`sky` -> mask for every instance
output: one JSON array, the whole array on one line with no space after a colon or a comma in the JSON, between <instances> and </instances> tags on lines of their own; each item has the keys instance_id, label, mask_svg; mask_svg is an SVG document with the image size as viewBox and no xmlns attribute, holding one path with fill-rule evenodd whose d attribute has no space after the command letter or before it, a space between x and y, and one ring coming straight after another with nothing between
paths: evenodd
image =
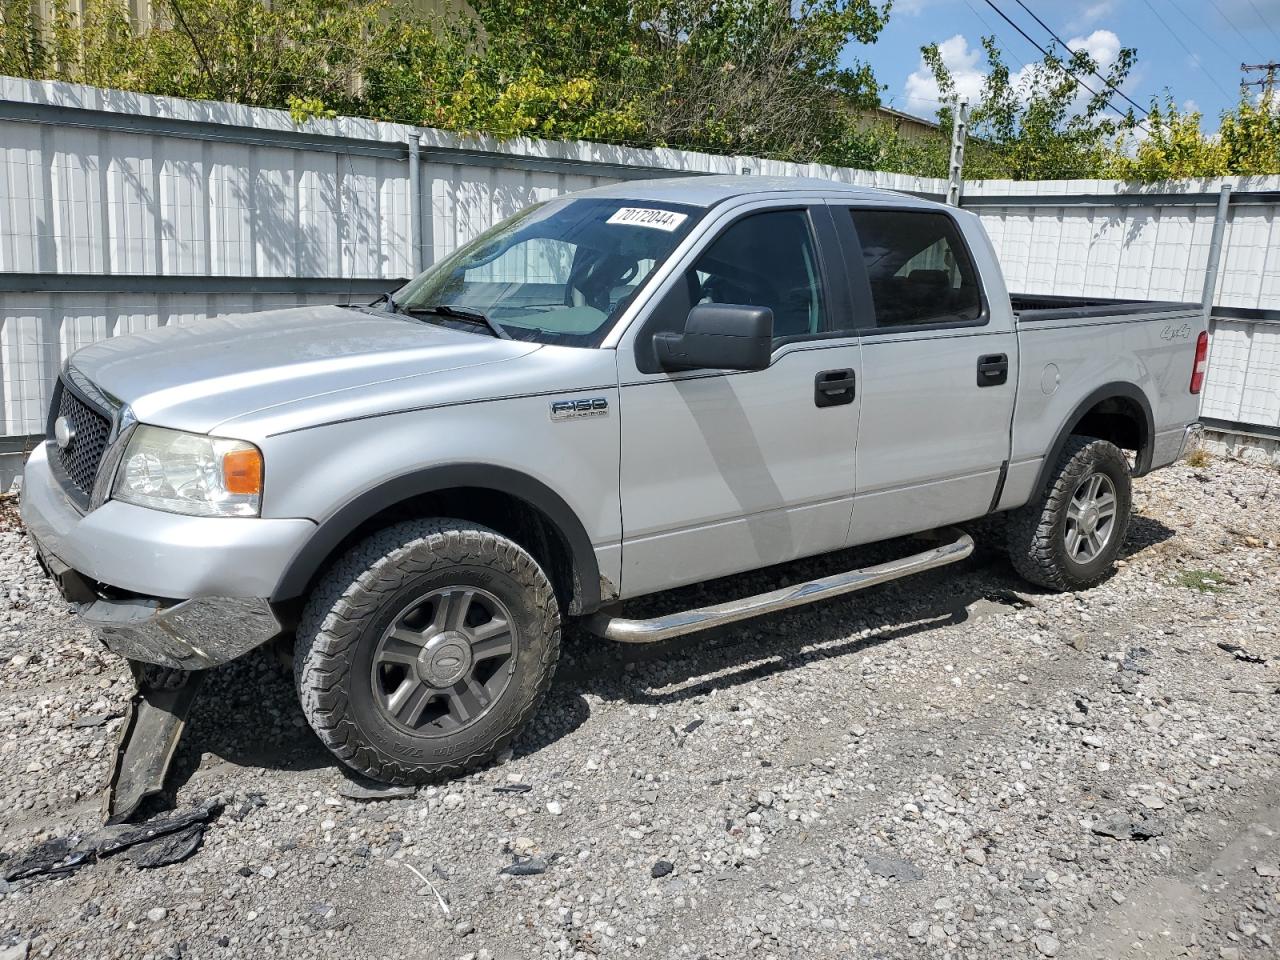
<instances>
[{"instance_id":1,"label":"sky","mask_svg":"<svg viewBox=\"0 0 1280 960\"><path fill-rule=\"evenodd\" d=\"M1280 61L1280 0L1021 0L1074 50L1084 46L1099 63L1110 64L1122 47L1136 47L1138 62L1121 90L1145 108L1152 98L1170 93L1180 108L1200 110L1206 130L1216 130L1218 115L1239 100L1240 64ZM894 0L889 22L875 45L848 47L846 57L868 60L884 89L880 95L885 106L932 119L938 109L938 90L918 51L921 46L936 41L963 95L975 100L987 68L980 37L994 34L1012 72L1043 57L985 0ZM1015 0L990 0L1045 49L1053 39ZM1117 97L1116 106L1127 106Z\"/></svg>"}]
</instances>

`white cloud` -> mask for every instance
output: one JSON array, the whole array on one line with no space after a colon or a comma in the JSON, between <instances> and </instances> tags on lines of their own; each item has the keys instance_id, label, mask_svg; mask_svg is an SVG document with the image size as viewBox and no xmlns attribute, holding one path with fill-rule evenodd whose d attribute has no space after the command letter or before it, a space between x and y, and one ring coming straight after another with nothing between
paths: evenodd
<instances>
[{"instance_id":1,"label":"white cloud","mask_svg":"<svg viewBox=\"0 0 1280 960\"><path fill-rule=\"evenodd\" d=\"M1099 0L1099 2L1089 3L1083 10L1079 10L1067 25L1067 29L1071 31L1082 30L1110 15L1114 9L1114 0Z\"/></svg>"},{"instance_id":2,"label":"white cloud","mask_svg":"<svg viewBox=\"0 0 1280 960\"><path fill-rule=\"evenodd\" d=\"M980 48L972 48L963 35L957 34L938 44L939 53L944 64L950 72L959 96L973 102L979 98L986 74L977 67L984 53ZM904 90L906 111L931 117L941 105L941 92L931 71L921 55L918 67L906 79Z\"/></svg>"},{"instance_id":3,"label":"white cloud","mask_svg":"<svg viewBox=\"0 0 1280 960\"><path fill-rule=\"evenodd\" d=\"M1106 68L1116 61L1121 49L1121 44L1118 37L1114 32L1104 29L1099 29L1092 32L1086 37L1074 37L1067 40L1067 46L1073 51L1085 50L1098 65L1099 71L1105 73Z\"/></svg>"},{"instance_id":4,"label":"white cloud","mask_svg":"<svg viewBox=\"0 0 1280 960\"><path fill-rule=\"evenodd\" d=\"M963 35L958 34L938 44L939 52L943 62L951 74L958 96L974 103L979 98L987 76L984 51L978 46L972 46ZM937 83L922 56L916 69L907 76L903 90L904 99L903 110L925 116L933 116L940 106L941 94ZM1086 36L1071 37L1066 43L1071 50L1084 50L1093 58L1102 74L1118 58L1122 43L1113 31L1098 28ZM1035 62L1011 71L1010 84L1017 91L1025 90L1028 81L1040 67ZM1100 89L1102 80L1084 78L1093 89ZM1078 103L1083 104L1089 94L1081 89Z\"/></svg>"},{"instance_id":5,"label":"white cloud","mask_svg":"<svg viewBox=\"0 0 1280 960\"><path fill-rule=\"evenodd\" d=\"M919 16L927 7L935 5L939 0L895 0L892 7L892 16Z\"/></svg>"}]
</instances>

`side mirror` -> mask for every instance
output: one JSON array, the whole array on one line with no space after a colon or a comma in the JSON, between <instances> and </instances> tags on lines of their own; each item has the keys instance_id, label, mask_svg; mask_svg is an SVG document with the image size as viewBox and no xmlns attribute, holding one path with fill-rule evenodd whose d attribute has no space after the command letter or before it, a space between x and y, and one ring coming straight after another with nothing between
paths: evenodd
<instances>
[{"instance_id":1,"label":"side mirror","mask_svg":"<svg viewBox=\"0 0 1280 960\"><path fill-rule=\"evenodd\" d=\"M750 371L767 369L771 360L774 316L771 308L734 304L702 304L692 308L686 321L684 332L679 334L667 332L654 334L654 349L660 364L664 370L716 369Z\"/></svg>"}]
</instances>

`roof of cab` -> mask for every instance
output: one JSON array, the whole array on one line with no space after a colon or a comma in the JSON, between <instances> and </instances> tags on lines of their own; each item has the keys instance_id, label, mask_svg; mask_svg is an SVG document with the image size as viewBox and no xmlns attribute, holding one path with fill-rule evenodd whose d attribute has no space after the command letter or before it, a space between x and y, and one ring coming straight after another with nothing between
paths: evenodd
<instances>
[{"instance_id":1,"label":"roof of cab","mask_svg":"<svg viewBox=\"0 0 1280 960\"><path fill-rule=\"evenodd\" d=\"M576 196L617 198L632 200L679 203L707 207L726 200L756 194L772 194L794 192L833 194L853 200L905 202L918 203L923 206L935 204L908 194L817 178L799 177L734 175L694 176L625 181L582 191Z\"/></svg>"}]
</instances>

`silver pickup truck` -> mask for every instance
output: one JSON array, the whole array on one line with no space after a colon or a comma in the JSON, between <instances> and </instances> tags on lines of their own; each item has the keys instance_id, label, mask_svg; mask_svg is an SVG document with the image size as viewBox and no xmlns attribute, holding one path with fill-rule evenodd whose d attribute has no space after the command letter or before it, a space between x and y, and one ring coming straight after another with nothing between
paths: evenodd
<instances>
[{"instance_id":1,"label":"silver pickup truck","mask_svg":"<svg viewBox=\"0 0 1280 960\"><path fill-rule=\"evenodd\" d=\"M143 687L173 688L282 634L296 633L295 676L304 712L320 739L350 768L383 781L414 782L467 770L502 751L537 708L555 672L563 617L582 617L588 630L615 641L654 642L961 560L974 545L954 524L1006 512L1010 560L1025 579L1056 591L1086 588L1108 575L1129 523L1131 477L1174 462L1193 439L1207 343L1200 305L1009 297L990 241L974 215L907 196L813 180L701 177L620 184L539 203L493 228L373 305L309 307L216 319L104 341L77 352L63 371L50 411L48 439L26 463L21 512L44 567L112 650L136 663L170 668L167 684L136 666ZM708 579L908 534L925 539L911 556L724 604L648 619L627 619L621 601Z\"/></svg>"}]
</instances>

